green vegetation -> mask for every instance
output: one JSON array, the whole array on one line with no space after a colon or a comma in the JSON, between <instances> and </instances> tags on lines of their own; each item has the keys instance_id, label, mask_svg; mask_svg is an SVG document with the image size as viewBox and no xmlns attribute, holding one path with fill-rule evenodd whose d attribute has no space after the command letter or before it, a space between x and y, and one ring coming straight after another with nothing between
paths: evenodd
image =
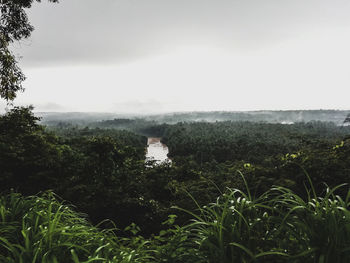
<instances>
[{"instance_id":1,"label":"green vegetation","mask_svg":"<svg viewBox=\"0 0 350 263\"><path fill-rule=\"evenodd\" d=\"M341 129L332 123L313 122L309 123L298 123L291 125L259 123L245 122L233 122L228 122L206 123L205 122L193 123L180 123L172 126L164 131L163 140L168 146L172 157L180 156L185 157L193 156L196 162L207 162L213 160L220 162L239 160L244 160L249 162L260 163L269 156L291 153L298 150L303 147L318 145L320 142L325 143L332 143L343 136L349 133L350 129L346 128Z\"/></svg>"},{"instance_id":2,"label":"green vegetation","mask_svg":"<svg viewBox=\"0 0 350 263\"><path fill-rule=\"evenodd\" d=\"M248 188L246 193L238 189L229 189L213 203L198 209L199 213L187 211L193 216L193 222L181 227L174 225L175 216L171 215L164 224L168 227L147 240L138 234L139 229L133 224L124 229L132 234L128 237L118 237L119 230L115 228L101 230L91 225L82 214L75 212L73 208L61 202L50 192L37 196L24 197L14 193L3 196L0 200L0 262L168 262L318 262L350 262L350 189L345 200L335 194L336 188L332 189L327 188L323 197L313 196L313 188L306 201L287 188L277 187L270 190L257 198L252 197Z\"/></svg>"},{"instance_id":3,"label":"green vegetation","mask_svg":"<svg viewBox=\"0 0 350 263\"><path fill-rule=\"evenodd\" d=\"M47 128L39 124L39 119L33 115L30 108L14 108L0 117L0 189L2 193L0 205L0 262L294 262L348 262L350 258L350 196L349 187L341 184L349 182L350 152L349 127L339 127L331 123L314 122L289 125L245 122L185 123L158 125L152 122L126 122L136 127L142 127L139 133L162 137L169 147L173 163L157 165L145 161L146 137L124 130L111 127L90 127L60 126Z\"/></svg>"},{"instance_id":4,"label":"green vegetation","mask_svg":"<svg viewBox=\"0 0 350 263\"><path fill-rule=\"evenodd\" d=\"M194 222L186 227L195 233L194 238L199 247L209 262L348 262L350 258L349 246L350 242L350 210L350 190L345 200L335 194L336 188L331 189L327 188L323 197L310 194L305 200L287 188L279 187L273 187L257 198L251 196L249 190L245 193L238 189L230 189L213 203L200 209L200 216L194 215Z\"/></svg>"},{"instance_id":5,"label":"green vegetation","mask_svg":"<svg viewBox=\"0 0 350 263\"><path fill-rule=\"evenodd\" d=\"M313 263L350 263L350 191L348 186L350 173L350 127L340 127L349 111L301 111L238 113L222 112L166 115L130 119L120 118L99 122L94 118L64 122L60 120L47 121L49 128L39 124L40 119L34 116L31 108L14 107L0 117L0 262L43 263L135 262L206 263L264 262ZM0 1L1 16L0 31L0 97L11 102L22 89L24 77L10 48L11 43L28 37L33 29L24 10L39 0ZM169 146L172 163L158 165L144 160L147 140L146 136L160 137ZM295 124L281 125L282 121Z\"/></svg>"},{"instance_id":6,"label":"green vegetation","mask_svg":"<svg viewBox=\"0 0 350 263\"><path fill-rule=\"evenodd\" d=\"M113 234L112 229L102 231L88 223L84 216L74 211L71 207L59 202L55 196L50 192L39 197L36 196L24 197L18 194L10 194L1 198L0 203L0 262L72 262L76 263L81 262L146 262L152 258L151 251L148 247L147 242L138 236L131 239L119 238Z\"/></svg>"}]
</instances>

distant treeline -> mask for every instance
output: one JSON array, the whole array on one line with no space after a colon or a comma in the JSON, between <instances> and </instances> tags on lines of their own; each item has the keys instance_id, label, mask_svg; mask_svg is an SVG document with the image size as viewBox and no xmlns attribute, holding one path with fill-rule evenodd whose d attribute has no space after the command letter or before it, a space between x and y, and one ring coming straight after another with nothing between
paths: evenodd
<instances>
[{"instance_id":1,"label":"distant treeline","mask_svg":"<svg viewBox=\"0 0 350 263\"><path fill-rule=\"evenodd\" d=\"M152 115L145 115L141 116L133 115L124 115L108 113L39 113L36 115L43 117L42 123L46 125L52 126L68 124L72 125L98 127L120 128L133 126L133 124L128 122L129 119L137 122L153 123L160 124L164 123L169 124L175 124L179 122L196 122L235 121L266 122L269 123L282 123L289 124L299 122L321 121L326 122L333 122L337 125L341 125L350 113L350 110L291 110L289 111L252 111L234 112L226 111L204 112L197 112L175 113Z\"/></svg>"}]
</instances>

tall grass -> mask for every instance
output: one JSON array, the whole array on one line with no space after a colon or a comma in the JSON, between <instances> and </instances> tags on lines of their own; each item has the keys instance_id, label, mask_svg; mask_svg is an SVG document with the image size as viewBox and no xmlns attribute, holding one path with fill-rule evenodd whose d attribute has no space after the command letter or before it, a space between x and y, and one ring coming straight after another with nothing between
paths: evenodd
<instances>
[{"instance_id":1,"label":"tall grass","mask_svg":"<svg viewBox=\"0 0 350 263\"><path fill-rule=\"evenodd\" d=\"M125 230L132 233L131 237L118 237L115 226L107 230L102 230L91 225L84 216L62 202L52 192L39 196L24 197L15 193L0 197L0 262L13 263L49 263L128 262L210 263L235 263L264 262L275 263L283 262L294 263L350 263L350 189L347 195L342 197L335 193L342 185L331 189L325 185L325 191L321 196L317 196L311 183L305 199L285 187L275 187L258 197L252 196L246 183L246 190L229 189L218 197L216 201L195 211L186 211L193 216L192 222L182 227L174 225L175 216L171 215L159 235L147 240L138 235L139 228L133 224Z\"/></svg>"},{"instance_id":2,"label":"tall grass","mask_svg":"<svg viewBox=\"0 0 350 263\"><path fill-rule=\"evenodd\" d=\"M323 197L318 197L313 190L308 191L307 199L303 199L288 189L279 187L274 190L281 193L275 200L278 207L284 217L281 223L284 231L289 238L289 241L298 244L298 251L293 251L295 255L291 258L297 259L301 257L300 262L313 262L317 263L330 262L334 262L343 263L350 262L350 189L345 199L335 194L336 190L343 186L338 186L331 189L327 186Z\"/></svg>"},{"instance_id":3,"label":"tall grass","mask_svg":"<svg viewBox=\"0 0 350 263\"><path fill-rule=\"evenodd\" d=\"M220 262L224 263L233 262L255 262L264 258L270 259L275 259L284 258L288 256L274 238L274 234L277 230L278 221L276 218L274 208L269 205L271 201L270 196L268 192L257 198L252 197L248 187L246 193L238 189L229 189L223 194L217 198L216 202L203 207L199 207L199 216L192 212L188 211L194 218L193 222L185 227L194 234L194 241L198 244L199 248L206 256L209 262Z\"/></svg>"},{"instance_id":4,"label":"tall grass","mask_svg":"<svg viewBox=\"0 0 350 263\"><path fill-rule=\"evenodd\" d=\"M199 207L199 214L188 211L194 218L193 222L185 228L194 234L194 240L209 262L280 262L341 263L350 262L350 190L344 199L335 194L337 189L344 186L339 186L332 189L325 187L324 196L317 196L311 182L311 188L307 192L307 198L303 199L289 189L281 187L275 187L258 197L252 197L247 186L246 193L238 189L229 189L213 203L207 206Z\"/></svg>"},{"instance_id":5,"label":"tall grass","mask_svg":"<svg viewBox=\"0 0 350 263\"><path fill-rule=\"evenodd\" d=\"M48 193L40 197L35 196L27 197L23 197L18 194L13 193L0 198L0 262L13 263L18 263L41 262L45 263L58 262L66 263L71 262L77 263L88 262L149 262L152 258L152 252L147 247L147 241L141 238L127 239L116 237L111 230L106 231L102 231L88 223L84 216L76 212L70 207L57 200L53 193Z\"/></svg>"}]
</instances>

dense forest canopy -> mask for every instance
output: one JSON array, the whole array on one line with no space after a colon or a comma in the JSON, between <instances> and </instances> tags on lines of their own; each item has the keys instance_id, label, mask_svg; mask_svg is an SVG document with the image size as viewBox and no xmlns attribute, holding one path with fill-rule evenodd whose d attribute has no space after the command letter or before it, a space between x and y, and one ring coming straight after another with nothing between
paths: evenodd
<instances>
[{"instance_id":1,"label":"dense forest canopy","mask_svg":"<svg viewBox=\"0 0 350 263\"><path fill-rule=\"evenodd\" d=\"M235 172L239 170L249 175L247 179L257 191L262 191L278 182L302 192L306 177L299 165L303 166L320 189L323 181L332 186L348 181L347 154L350 127L339 127L332 123L316 122L294 124L290 125L246 122L218 122L214 123L198 122L194 123L162 124L141 120L115 120L101 123L101 127L81 128L74 126L58 126L46 128L38 123L39 119L33 115L30 108L16 108L1 117L1 156L2 170L6 176L2 177L2 190L13 188L27 194L34 194L41 190L51 189L73 202L79 202L80 208L98 221L104 218L102 210L97 213L89 208L94 202L90 200L80 201L74 199L91 198L99 192L104 195L112 195L108 199L113 199L115 204L106 206L107 211L116 204L115 196L122 203L127 199L136 201L140 207L140 199L144 203L146 197L159 202L158 207L171 207L170 203L185 197L172 196L176 188L183 184L194 192L204 202L210 202L217 194L215 186L210 193L207 187L201 190L201 185L212 181L222 190L229 185L239 186L242 182ZM169 155L173 160L173 164L153 167L145 166L145 150L147 142L146 137L121 129L116 129L111 125L131 125L128 129L152 136L160 136L170 149ZM124 222L128 216L122 215Z\"/></svg>"},{"instance_id":2,"label":"dense forest canopy","mask_svg":"<svg viewBox=\"0 0 350 263\"><path fill-rule=\"evenodd\" d=\"M19 198L17 202L32 202L10 195L13 191L28 195L50 190L74 205L79 212L86 213L90 221L96 224L107 218L114 221L119 229L116 233L124 238L126 248L138 246L137 240L145 242L147 237L152 240L149 247L139 250L160 260L172 256L179 262L215 262L216 258L229 261L246 257L246 252L233 250L228 255L220 248L206 249L210 245L203 236L198 247L192 231L200 231L201 235L209 235L210 228L200 228L188 223L192 216L198 212L198 224L209 224L209 220L217 220L214 215L200 213L225 212L225 202L240 202L241 198L234 189L244 189L247 182L252 203L263 202L265 207L276 202L273 185L288 187L278 190L285 198L293 193L284 191L294 191L301 200L308 200L310 192L305 192L305 187L310 189L310 178L315 195L322 196L325 189L324 183L332 187L349 181L350 163L350 127L337 126L333 123L320 122L298 123L289 125L266 123L240 122L204 122L161 124L140 119L129 120L119 119L101 123L101 127L82 127L71 125L42 126L34 115L31 108L15 108L0 117L0 163L1 169L0 186L4 196L2 205L8 206L9 198ZM232 238L221 242L236 242L240 245L252 246L248 250L256 256L263 251L270 251L261 262L269 262L271 256L278 262L287 262L283 258L312 248L323 247L324 243L317 245L311 242L313 237L306 228L294 237L292 229L285 229L287 236L272 232L277 244L255 240L255 245L246 243L245 238L253 239L245 230L238 236L227 233ZM173 162L155 165L145 160L145 150L147 146L147 137L130 131L138 131L144 134L161 136L163 141L168 145ZM273 213L265 219L278 215L268 210L258 210L259 205L253 210L258 214L249 214L253 223L263 215ZM337 197L345 200L344 209L348 209L350 196L345 186L337 190ZM310 250L308 256L299 256L300 260L290 262L307 262L320 256ZM47 205L54 199L47 200L45 196L37 201ZM133 232L143 234L143 239L131 237ZM256 235L262 235L266 229L256 230ZM306 226L305 219L302 215L300 223ZM179 207L191 212L184 212L173 207ZM265 199L252 200L266 194ZM278 244L290 244L282 249ZM72 257L64 252L61 257ZM172 228L175 218L178 226ZM79 256L87 255L82 249ZM281 207L281 211L294 208ZM242 213L248 209L242 206ZM287 243L289 238L295 241ZM126 227L127 233L121 230ZM159 252L153 254L154 249Z\"/></svg>"}]
</instances>

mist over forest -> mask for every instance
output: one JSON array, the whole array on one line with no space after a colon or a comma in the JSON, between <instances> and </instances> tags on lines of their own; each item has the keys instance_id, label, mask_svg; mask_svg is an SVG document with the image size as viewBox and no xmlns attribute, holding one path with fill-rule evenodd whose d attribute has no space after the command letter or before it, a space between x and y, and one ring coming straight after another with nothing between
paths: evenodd
<instances>
[{"instance_id":1,"label":"mist over forest","mask_svg":"<svg viewBox=\"0 0 350 263\"><path fill-rule=\"evenodd\" d=\"M338 125L342 125L347 116L350 114L350 110L300 110L278 111L265 111L244 111L234 112L226 111L204 112L185 112L161 114L144 115L130 114L104 113L65 112L67 113L53 112L35 112L36 116L40 117L43 124L48 125L53 125L61 122L65 122L78 125L88 125L94 123L101 122L108 121L103 124L107 124L109 120L118 119L134 119L132 120L142 119L146 121L153 121L160 124L162 123L173 124L180 122L197 122L236 121L245 121L260 122L277 123L290 124L298 122L308 122L315 121L332 122Z\"/></svg>"}]
</instances>

